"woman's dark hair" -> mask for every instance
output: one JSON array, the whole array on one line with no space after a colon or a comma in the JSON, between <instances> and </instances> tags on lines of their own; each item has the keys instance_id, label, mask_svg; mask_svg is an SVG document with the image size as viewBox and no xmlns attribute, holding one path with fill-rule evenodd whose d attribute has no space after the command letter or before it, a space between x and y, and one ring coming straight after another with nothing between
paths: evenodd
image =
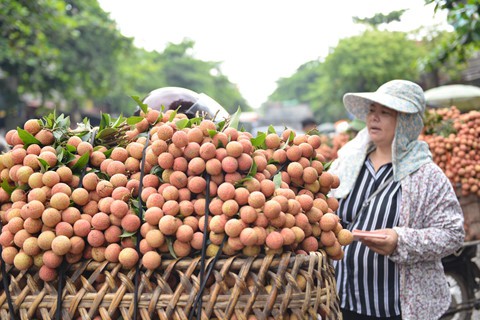
<instances>
[{"instance_id":1,"label":"woman's dark hair","mask_svg":"<svg viewBox=\"0 0 480 320\"><path fill-rule=\"evenodd\" d=\"M303 128L304 127L311 125L315 125L316 127L317 123L315 120L316 119L311 118L307 118L303 120L302 120L301 124Z\"/></svg>"}]
</instances>

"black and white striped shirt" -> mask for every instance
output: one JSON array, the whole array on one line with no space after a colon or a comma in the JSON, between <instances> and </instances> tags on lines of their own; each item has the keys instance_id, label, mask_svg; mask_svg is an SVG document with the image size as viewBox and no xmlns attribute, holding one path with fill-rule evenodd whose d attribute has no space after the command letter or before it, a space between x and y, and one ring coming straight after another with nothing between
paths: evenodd
<instances>
[{"instance_id":1,"label":"black and white striped shirt","mask_svg":"<svg viewBox=\"0 0 480 320\"><path fill-rule=\"evenodd\" d=\"M385 256L375 253L359 241L355 241L344 248L345 255L342 260L335 262L335 269L338 290L342 308L361 314L378 317L392 317L400 314L399 283L399 276L398 267ZM383 165L376 173L371 162L367 157L353 189L347 197L339 201L338 216L345 222L349 222L348 229L373 230L378 229L391 228L398 225L401 196L401 190L400 183L393 181L377 195L363 211L353 224L351 223L355 215L360 212L363 202L386 180L393 175L393 168L391 163Z\"/></svg>"}]
</instances>

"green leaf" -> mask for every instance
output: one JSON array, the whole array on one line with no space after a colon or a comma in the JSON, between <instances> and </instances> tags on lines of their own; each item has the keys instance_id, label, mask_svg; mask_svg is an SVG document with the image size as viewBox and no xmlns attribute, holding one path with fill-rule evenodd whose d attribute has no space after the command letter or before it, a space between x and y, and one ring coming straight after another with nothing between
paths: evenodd
<instances>
[{"instance_id":1,"label":"green leaf","mask_svg":"<svg viewBox=\"0 0 480 320\"><path fill-rule=\"evenodd\" d=\"M34 144L42 145L40 141L33 136L32 134L25 130L19 127L17 127L17 131L20 138L23 142L25 145L25 147L28 147L29 145Z\"/></svg>"},{"instance_id":2,"label":"green leaf","mask_svg":"<svg viewBox=\"0 0 480 320\"><path fill-rule=\"evenodd\" d=\"M178 109L173 111L171 114L169 118L169 122L173 122L173 121L175 118L177 114L177 111L180 107Z\"/></svg>"},{"instance_id":3,"label":"green leaf","mask_svg":"<svg viewBox=\"0 0 480 320\"><path fill-rule=\"evenodd\" d=\"M66 144L65 147L59 146L54 150L57 151L57 159L59 163L68 163L76 158L74 154L77 150L74 146Z\"/></svg>"},{"instance_id":4,"label":"green leaf","mask_svg":"<svg viewBox=\"0 0 480 320\"><path fill-rule=\"evenodd\" d=\"M56 150L57 152L57 162L61 163L64 155L64 150L63 148L59 146Z\"/></svg>"},{"instance_id":5,"label":"green leaf","mask_svg":"<svg viewBox=\"0 0 480 320\"><path fill-rule=\"evenodd\" d=\"M270 158L267 162L267 164L276 164L274 165L279 164L279 161L275 160L271 158L271 160Z\"/></svg>"},{"instance_id":6,"label":"green leaf","mask_svg":"<svg viewBox=\"0 0 480 320\"><path fill-rule=\"evenodd\" d=\"M211 129L207 130L210 137L211 138L212 138L219 132L216 130L209 130Z\"/></svg>"},{"instance_id":7,"label":"green leaf","mask_svg":"<svg viewBox=\"0 0 480 320\"><path fill-rule=\"evenodd\" d=\"M123 232L120 236L120 238L126 238L134 236L137 233L135 232L131 232L123 231Z\"/></svg>"},{"instance_id":8,"label":"green leaf","mask_svg":"<svg viewBox=\"0 0 480 320\"><path fill-rule=\"evenodd\" d=\"M250 169L247 175L247 176L254 177L256 175L257 171L257 167L258 167L255 161L252 161L252 164Z\"/></svg>"},{"instance_id":9,"label":"green leaf","mask_svg":"<svg viewBox=\"0 0 480 320\"><path fill-rule=\"evenodd\" d=\"M66 150L69 152L73 153L76 152L76 147L72 145L67 144L66 146Z\"/></svg>"},{"instance_id":10,"label":"green leaf","mask_svg":"<svg viewBox=\"0 0 480 320\"><path fill-rule=\"evenodd\" d=\"M166 239L169 251L172 256L176 259L177 259L177 257L174 251L173 246L173 242L172 238L167 236Z\"/></svg>"},{"instance_id":11,"label":"green leaf","mask_svg":"<svg viewBox=\"0 0 480 320\"><path fill-rule=\"evenodd\" d=\"M135 199L133 199L131 200L131 204L134 208L138 209L139 207L139 201Z\"/></svg>"},{"instance_id":12,"label":"green leaf","mask_svg":"<svg viewBox=\"0 0 480 320\"><path fill-rule=\"evenodd\" d=\"M197 117L190 119L191 124L194 125L198 125L202 122L203 118L201 117Z\"/></svg>"},{"instance_id":13,"label":"green leaf","mask_svg":"<svg viewBox=\"0 0 480 320\"><path fill-rule=\"evenodd\" d=\"M3 179L2 183L1 184L2 189L8 193L10 195L16 188L17 187L13 186L8 183L7 179Z\"/></svg>"},{"instance_id":14,"label":"green leaf","mask_svg":"<svg viewBox=\"0 0 480 320\"><path fill-rule=\"evenodd\" d=\"M101 115L101 119L99 127L99 131L101 131L106 128L110 126L111 120L111 119L110 115L106 113L102 113Z\"/></svg>"},{"instance_id":15,"label":"green leaf","mask_svg":"<svg viewBox=\"0 0 480 320\"><path fill-rule=\"evenodd\" d=\"M134 214L138 216L139 210L139 208L137 207L131 207L131 209L134 213ZM143 210L142 213L142 219L144 219L145 211L147 210Z\"/></svg>"},{"instance_id":16,"label":"green leaf","mask_svg":"<svg viewBox=\"0 0 480 320\"><path fill-rule=\"evenodd\" d=\"M145 117L137 116L131 116L127 118L127 124L130 125L134 125L139 122L143 120L144 118Z\"/></svg>"},{"instance_id":17,"label":"green leaf","mask_svg":"<svg viewBox=\"0 0 480 320\"><path fill-rule=\"evenodd\" d=\"M281 187L282 180L282 176L280 171L279 173L278 173L274 176L273 180L275 187L275 189L277 189Z\"/></svg>"},{"instance_id":18,"label":"green leaf","mask_svg":"<svg viewBox=\"0 0 480 320\"><path fill-rule=\"evenodd\" d=\"M121 113L120 115L112 125L112 127L116 128L126 120L127 119L123 117Z\"/></svg>"},{"instance_id":19,"label":"green leaf","mask_svg":"<svg viewBox=\"0 0 480 320\"><path fill-rule=\"evenodd\" d=\"M294 139L295 138L295 134L293 130L292 130L289 135L287 140L283 146L282 145L281 149L285 149Z\"/></svg>"},{"instance_id":20,"label":"green leaf","mask_svg":"<svg viewBox=\"0 0 480 320\"><path fill-rule=\"evenodd\" d=\"M150 174L153 174L159 177L161 177L164 170L163 168L158 165L154 165L150 171Z\"/></svg>"},{"instance_id":21,"label":"green leaf","mask_svg":"<svg viewBox=\"0 0 480 320\"><path fill-rule=\"evenodd\" d=\"M118 132L118 130L114 128L106 128L104 129L99 131L96 136L95 138L98 139L103 139L109 136Z\"/></svg>"},{"instance_id":22,"label":"green leaf","mask_svg":"<svg viewBox=\"0 0 480 320\"><path fill-rule=\"evenodd\" d=\"M113 152L113 148L109 149L107 151L103 152L107 159L108 158L109 158L112 152Z\"/></svg>"},{"instance_id":23,"label":"green leaf","mask_svg":"<svg viewBox=\"0 0 480 320\"><path fill-rule=\"evenodd\" d=\"M148 111L148 105L144 103L143 102L138 96L131 96L131 97L138 105L142 111L146 114Z\"/></svg>"},{"instance_id":24,"label":"green leaf","mask_svg":"<svg viewBox=\"0 0 480 320\"><path fill-rule=\"evenodd\" d=\"M53 130L53 135L55 140L57 141L61 141L63 136L64 136L64 132L60 129L56 128L58 129Z\"/></svg>"},{"instance_id":25,"label":"green leaf","mask_svg":"<svg viewBox=\"0 0 480 320\"><path fill-rule=\"evenodd\" d=\"M226 122L227 121L223 120L219 122L218 122L216 126L218 131L223 131L225 127Z\"/></svg>"},{"instance_id":26,"label":"green leaf","mask_svg":"<svg viewBox=\"0 0 480 320\"><path fill-rule=\"evenodd\" d=\"M255 137L250 139L254 147L262 147L265 142L266 134L262 132L261 132Z\"/></svg>"},{"instance_id":27,"label":"green leaf","mask_svg":"<svg viewBox=\"0 0 480 320\"><path fill-rule=\"evenodd\" d=\"M246 177L242 179L235 182L234 184L235 188L241 187L245 181L248 181L252 179L252 177L250 176L246 176Z\"/></svg>"},{"instance_id":28,"label":"green leaf","mask_svg":"<svg viewBox=\"0 0 480 320\"><path fill-rule=\"evenodd\" d=\"M270 125L267 130L268 135L269 134L273 133L276 134L276 131L274 127L272 126L274 125Z\"/></svg>"},{"instance_id":29,"label":"green leaf","mask_svg":"<svg viewBox=\"0 0 480 320\"><path fill-rule=\"evenodd\" d=\"M92 135L93 134L92 131L84 131L86 132L76 133L77 136L81 137L82 141L85 141L90 142Z\"/></svg>"},{"instance_id":30,"label":"green leaf","mask_svg":"<svg viewBox=\"0 0 480 320\"><path fill-rule=\"evenodd\" d=\"M239 106L237 110L230 118L229 124L229 128L230 127L237 129L238 129L239 120L241 112L241 110Z\"/></svg>"},{"instance_id":31,"label":"green leaf","mask_svg":"<svg viewBox=\"0 0 480 320\"><path fill-rule=\"evenodd\" d=\"M83 120L83 124L86 125L84 126L88 128L91 127L90 120L88 117L85 117Z\"/></svg>"},{"instance_id":32,"label":"green leaf","mask_svg":"<svg viewBox=\"0 0 480 320\"><path fill-rule=\"evenodd\" d=\"M62 160L62 163L68 164L68 163L76 159L75 155L67 150L66 150Z\"/></svg>"},{"instance_id":33,"label":"green leaf","mask_svg":"<svg viewBox=\"0 0 480 320\"><path fill-rule=\"evenodd\" d=\"M59 127L63 129L67 129L70 128L70 120L69 116L65 117L64 114L61 114L61 115L57 121L57 127Z\"/></svg>"},{"instance_id":34,"label":"green leaf","mask_svg":"<svg viewBox=\"0 0 480 320\"><path fill-rule=\"evenodd\" d=\"M332 160L326 163L323 163L324 171L328 171L328 170L333 162L335 160Z\"/></svg>"},{"instance_id":35,"label":"green leaf","mask_svg":"<svg viewBox=\"0 0 480 320\"><path fill-rule=\"evenodd\" d=\"M187 127L191 127L191 125L189 119L186 118L178 120L176 123L175 123L178 130L181 130Z\"/></svg>"},{"instance_id":36,"label":"green leaf","mask_svg":"<svg viewBox=\"0 0 480 320\"><path fill-rule=\"evenodd\" d=\"M56 110L53 111L53 112L44 117L43 116L44 123L44 127L48 129L53 129L55 123L56 115Z\"/></svg>"},{"instance_id":37,"label":"green leaf","mask_svg":"<svg viewBox=\"0 0 480 320\"><path fill-rule=\"evenodd\" d=\"M79 172L85 168L89 161L90 153L88 152L81 156L72 168L71 168L73 172Z\"/></svg>"},{"instance_id":38,"label":"green leaf","mask_svg":"<svg viewBox=\"0 0 480 320\"><path fill-rule=\"evenodd\" d=\"M106 173L100 172L98 172L96 173L99 179L104 180L109 180L110 178Z\"/></svg>"},{"instance_id":39,"label":"green leaf","mask_svg":"<svg viewBox=\"0 0 480 320\"><path fill-rule=\"evenodd\" d=\"M25 184L17 186L16 190L17 189L21 189L20 190L26 191L30 189L30 186L28 184Z\"/></svg>"},{"instance_id":40,"label":"green leaf","mask_svg":"<svg viewBox=\"0 0 480 320\"><path fill-rule=\"evenodd\" d=\"M49 164L45 160L38 157L37 158L38 162L39 161L41 169L41 172L45 172L46 171L50 168Z\"/></svg>"}]
</instances>

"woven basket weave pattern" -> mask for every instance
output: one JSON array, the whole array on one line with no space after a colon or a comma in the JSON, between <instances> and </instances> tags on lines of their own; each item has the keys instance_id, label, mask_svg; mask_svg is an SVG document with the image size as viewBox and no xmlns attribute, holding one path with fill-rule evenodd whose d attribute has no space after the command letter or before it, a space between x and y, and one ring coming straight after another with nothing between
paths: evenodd
<instances>
[{"instance_id":1,"label":"woven basket weave pattern","mask_svg":"<svg viewBox=\"0 0 480 320\"><path fill-rule=\"evenodd\" d=\"M296 315L298 319L317 319L317 314L325 315L323 319L341 319L336 292L333 269L323 250L309 255L293 255L287 252L281 256L266 256L262 258L231 257L217 261L208 283L210 287L202 293L202 319L231 319L234 315L239 319L247 319L248 314L253 314L259 319L267 319L268 315L280 320L286 312ZM129 270L122 269L119 264L98 263L93 261L74 264L66 272L62 303L62 319L92 319L96 316L106 319L132 319L136 309L138 319L187 319L200 287L200 258L177 259L163 260L160 268L154 271L141 269L137 309L134 305L134 287L135 269ZM38 274L30 271L13 274L14 269L10 268L10 293L16 312L16 318L25 319L55 319L57 300L57 290L56 283L45 283L39 279ZM6 295L2 289L0 297L0 314L2 319L10 319ZM303 289L297 284L296 275L302 275L307 281ZM207 260L206 266L213 260Z\"/></svg>"}]
</instances>

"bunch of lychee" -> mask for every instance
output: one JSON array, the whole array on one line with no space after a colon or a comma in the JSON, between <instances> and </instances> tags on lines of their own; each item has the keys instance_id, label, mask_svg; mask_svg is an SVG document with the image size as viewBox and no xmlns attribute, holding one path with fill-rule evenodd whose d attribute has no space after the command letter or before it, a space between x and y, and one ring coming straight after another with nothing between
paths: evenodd
<instances>
[{"instance_id":1,"label":"bunch of lychee","mask_svg":"<svg viewBox=\"0 0 480 320\"><path fill-rule=\"evenodd\" d=\"M207 242L206 252L210 257L220 253L226 255L244 254L248 255L273 254L288 250L303 254L323 248L332 259L342 259L342 246L352 242L352 234L343 228L334 212L338 205L337 200L326 195L340 184L337 177L324 170L325 160L317 150L321 143L318 136L298 134L288 129L280 135L272 132L257 136L205 119L187 119L185 115L171 111L163 113L150 109L125 133L128 144L111 149L83 140L80 136L70 135L66 141L57 141L53 128L48 128L39 120L28 120L22 128L40 143L25 143L19 130L10 130L5 137L13 149L0 156L0 175L2 180L0 217L3 225L0 241L3 260L21 270L36 266L42 279L48 281L55 279L57 269L63 261L74 263L84 259L120 263L126 268L132 268L141 260L144 267L151 270L159 267L162 255L181 257L198 255ZM89 161L80 172L75 164L87 153ZM66 147L75 157L66 161L63 151Z\"/></svg>"},{"instance_id":2,"label":"bunch of lychee","mask_svg":"<svg viewBox=\"0 0 480 320\"><path fill-rule=\"evenodd\" d=\"M476 110L461 114L459 110L455 107L446 108L431 110L427 111L427 119L433 119L425 125L425 129L420 138L428 143L435 163L442 169L450 180L454 188L458 188L459 194L464 197L471 195L480 196L480 143L478 142L480 138L480 112Z\"/></svg>"}]
</instances>

